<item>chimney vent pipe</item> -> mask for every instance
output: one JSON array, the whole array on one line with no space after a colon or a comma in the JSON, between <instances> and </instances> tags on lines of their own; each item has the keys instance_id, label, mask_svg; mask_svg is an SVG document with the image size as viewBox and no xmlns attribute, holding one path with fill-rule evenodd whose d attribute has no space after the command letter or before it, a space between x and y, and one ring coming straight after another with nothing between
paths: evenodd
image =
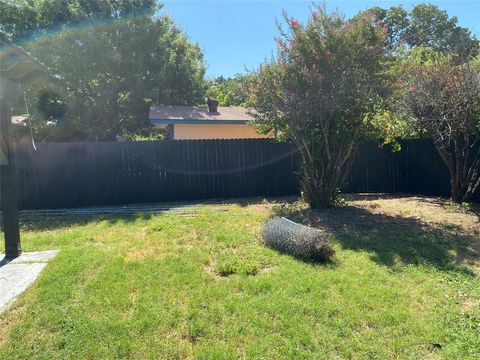
<instances>
[{"instance_id":1,"label":"chimney vent pipe","mask_svg":"<svg viewBox=\"0 0 480 360\"><path fill-rule=\"evenodd\" d=\"M209 97L207 101L208 109L209 113L217 113L218 111L218 101L214 99L210 98Z\"/></svg>"}]
</instances>

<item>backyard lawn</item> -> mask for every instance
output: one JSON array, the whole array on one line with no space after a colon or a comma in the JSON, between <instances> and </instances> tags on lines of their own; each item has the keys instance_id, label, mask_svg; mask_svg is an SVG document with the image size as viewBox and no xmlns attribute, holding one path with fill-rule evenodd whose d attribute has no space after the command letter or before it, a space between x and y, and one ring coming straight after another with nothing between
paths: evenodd
<instances>
[{"instance_id":1,"label":"backyard lawn","mask_svg":"<svg viewBox=\"0 0 480 360\"><path fill-rule=\"evenodd\" d=\"M242 358L369 359L415 358L480 359L480 216L478 210L452 206L442 199L356 195L348 198L345 205L328 211L309 212L297 204L281 205L286 199L207 204L182 212L166 212L158 215L49 217L41 214L23 220L22 233L24 251L60 249L59 255L51 262L35 284L0 317L0 358L7 359L187 358L222 359ZM286 214L293 219L324 228L331 234L336 253L334 262L322 265L306 262L264 247L260 242L260 225L274 212Z\"/></svg>"}]
</instances>

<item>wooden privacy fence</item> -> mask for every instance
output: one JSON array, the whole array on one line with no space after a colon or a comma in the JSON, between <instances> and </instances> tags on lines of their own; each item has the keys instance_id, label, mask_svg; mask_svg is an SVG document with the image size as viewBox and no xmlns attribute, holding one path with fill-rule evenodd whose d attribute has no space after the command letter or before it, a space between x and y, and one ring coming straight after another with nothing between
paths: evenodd
<instances>
[{"instance_id":1,"label":"wooden privacy fence","mask_svg":"<svg viewBox=\"0 0 480 360\"><path fill-rule=\"evenodd\" d=\"M298 193L296 177L297 161L294 149L289 144L258 140L187 140L185 141L53 143L38 144L36 151L27 146L21 146L17 153L21 208L55 208L97 205L127 204L160 201L189 200L254 196L278 196Z\"/></svg>"},{"instance_id":2,"label":"wooden privacy fence","mask_svg":"<svg viewBox=\"0 0 480 360\"><path fill-rule=\"evenodd\" d=\"M262 139L249 140L188 140L184 141L50 143L38 144L37 151L26 145L19 145L17 151L18 177L20 184L20 209L79 207L83 206L129 204L146 202L258 196L276 196L299 194L298 177L299 160L295 149L291 144ZM358 152L344 192L398 192L448 196L450 191L448 171L429 140L410 140L402 143L402 151L393 153L388 147L382 148L374 143L361 144ZM478 192L475 200L480 200Z\"/></svg>"}]
</instances>

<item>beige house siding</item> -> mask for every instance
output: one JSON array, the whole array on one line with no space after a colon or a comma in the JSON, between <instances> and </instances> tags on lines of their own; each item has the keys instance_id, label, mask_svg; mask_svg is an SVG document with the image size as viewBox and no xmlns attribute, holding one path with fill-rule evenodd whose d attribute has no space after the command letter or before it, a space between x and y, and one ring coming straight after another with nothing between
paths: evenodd
<instances>
[{"instance_id":1,"label":"beige house siding","mask_svg":"<svg viewBox=\"0 0 480 360\"><path fill-rule=\"evenodd\" d=\"M273 133L265 135L256 132L250 125L244 124L178 124L174 124L174 139L177 140L211 139L223 139L268 138L273 138Z\"/></svg>"}]
</instances>

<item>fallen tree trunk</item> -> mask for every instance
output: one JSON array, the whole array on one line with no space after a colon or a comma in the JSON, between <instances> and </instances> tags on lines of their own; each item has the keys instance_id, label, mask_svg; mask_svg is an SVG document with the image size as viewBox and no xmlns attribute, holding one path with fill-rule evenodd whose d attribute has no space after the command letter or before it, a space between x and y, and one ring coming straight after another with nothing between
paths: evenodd
<instances>
[{"instance_id":1,"label":"fallen tree trunk","mask_svg":"<svg viewBox=\"0 0 480 360\"><path fill-rule=\"evenodd\" d=\"M275 217L267 221L264 225L262 231L262 237L265 244L273 248L296 257L316 261L328 261L332 259L334 252L327 239L327 235L321 230L299 224L282 217Z\"/></svg>"}]
</instances>

